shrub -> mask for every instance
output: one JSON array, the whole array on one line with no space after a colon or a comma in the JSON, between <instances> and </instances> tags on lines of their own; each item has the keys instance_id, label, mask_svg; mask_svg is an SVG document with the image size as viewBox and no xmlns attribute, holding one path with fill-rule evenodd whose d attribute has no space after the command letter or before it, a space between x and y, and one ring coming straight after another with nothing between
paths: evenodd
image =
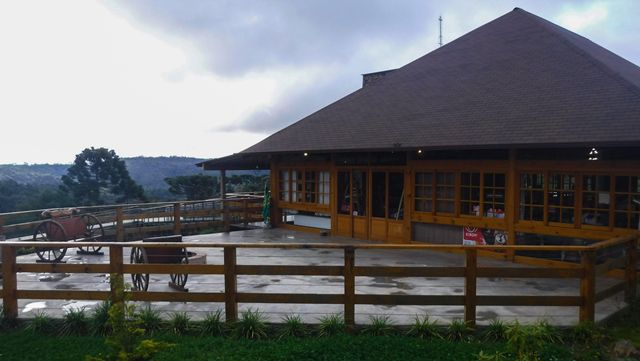
<instances>
[{"instance_id":1,"label":"shrub","mask_svg":"<svg viewBox=\"0 0 640 361\"><path fill-rule=\"evenodd\" d=\"M447 329L447 338L452 341L460 341L467 340L474 330L469 326L467 322L461 319L453 319L449 325Z\"/></svg>"},{"instance_id":2,"label":"shrub","mask_svg":"<svg viewBox=\"0 0 640 361\"><path fill-rule=\"evenodd\" d=\"M504 341L506 338L507 326L499 319L494 319L489 325L483 333L482 338L484 341L493 342L497 342Z\"/></svg>"},{"instance_id":3,"label":"shrub","mask_svg":"<svg viewBox=\"0 0 640 361\"><path fill-rule=\"evenodd\" d=\"M220 336L224 334L225 326L224 321L222 317L223 313L222 310L218 310L212 313L207 313L207 314L201 324L201 333L204 335L216 336Z\"/></svg>"},{"instance_id":4,"label":"shrub","mask_svg":"<svg viewBox=\"0 0 640 361\"><path fill-rule=\"evenodd\" d=\"M506 334L509 347L516 356L518 361L538 361L540 357L539 352L549 344L560 341L557 331L547 321L540 321L533 325L521 325L517 320L508 326Z\"/></svg>"},{"instance_id":5,"label":"shrub","mask_svg":"<svg viewBox=\"0 0 640 361\"><path fill-rule=\"evenodd\" d=\"M319 336L331 336L339 334L342 334L346 332L346 326L345 322L343 318L340 314L326 315L319 319L320 322L318 332Z\"/></svg>"},{"instance_id":6,"label":"shrub","mask_svg":"<svg viewBox=\"0 0 640 361\"><path fill-rule=\"evenodd\" d=\"M52 334L56 328L55 321L42 310L36 312L33 319L26 325L25 329L30 332L36 334Z\"/></svg>"},{"instance_id":7,"label":"shrub","mask_svg":"<svg viewBox=\"0 0 640 361\"><path fill-rule=\"evenodd\" d=\"M423 316L416 315L413 324L407 333L410 336L418 337L422 339L431 338L438 338L442 339L442 337L439 326L437 325L437 321L430 321L428 314Z\"/></svg>"},{"instance_id":8,"label":"shrub","mask_svg":"<svg viewBox=\"0 0 640 361\"><path fill-rule=\"evenodd\" d=\"M149 305L138 312L135 316L139 326L144 329L146 334L152 335L160 330L162 326L162 319L160 315L160 312L150 307Z\"/></svg>"},{"instance_id":9,"label":"shrub","mask_svg":"<svg viewBox=\"0 0 640 361\"><path fill-rule=\"evenodd\" d=\"M60 330L60 335L84 335L88 333L90 329L90 321L87 316L84 308L69 308L64 315L62 319L62 324Z\"/></svg>"},{"instance_id":10,"label":"shrub","mask_svg":"<svg viewBox=\"0 0 640 361\"><path fill-rule=\"evenodd\" d=\"M95 308L90 319L91 330L94 335L100 336L104 336L110 333L110 328L108 324L109 318L109 308L111 307L111 303L108 301L103 301Z\"/></svg>"},{"instance_id":11,"label":"shrub","mask_svg":"<svg viewBox=\"0 0 640 361\"><path fill-rule=\"evenodd\" d=\"M307 329L300 316L298 315L287 315L282 319L283 323L279 338L292 337L303 337L307 335Z\"/></svg>"},{"instance_id":12,"label":"shrub","mask_svg":"<svg viewBox=\"0 0 640 361\"><path fill-rule=\"evenodd\" d=\"M376 336L384 336L392 334L395 330L391 321L388 316L384 315L382 316L369 316L370 324L363 329L363 333Z\"/></svg>"},{"instance_id":13,"label":"shrub","mask_svg":"<svg viewBox=\"0 0 640 361\"><path fill-rule=\"evenodd\" d=\"M234 335L239 338L252 339L263 339L267 337L267 331L266 320L263 314L259 310L254 311L250 308L246 311L241 313L241 316L234 326Z\"/></svg>"},{"instance_id":14,"label":"shrub","mask_svg":"<svg viewBox=\"0 0 640 361\"><path fill-rule=\"evenodd\" d=\"M171 332L177 335L183 335L189 332L191 320L190 319L186 312L175 312L170 316L169 321L169 326Z\"/></svg>"},{"instance_id":15,"label":"shrub","mask_svg":"<svg viewBox=\"0 0 640 361\"><path fill-rule=\"evenodd\" d=\"M507 353L505 352L496 351L492 354L486 353L485 355L484 351L480 351L479 353L475 355L476 357L476 361L507 361Z\"/></svg>"}]
</instances>

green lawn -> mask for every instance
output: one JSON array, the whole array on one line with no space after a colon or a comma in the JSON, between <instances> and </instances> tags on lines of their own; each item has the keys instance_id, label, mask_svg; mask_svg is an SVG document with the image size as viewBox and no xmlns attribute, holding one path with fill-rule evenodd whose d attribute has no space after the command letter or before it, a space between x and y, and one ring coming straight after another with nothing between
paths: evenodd
<instances>
[{"instance_id":1,"label":"green lawn","mask_svg":"<svg viewBox=\"0 0 640 361\"><path fill-rule=\"evenodd\" d=\"M475 355L482 350L492 353L498 350L506 350L506 344L490 344L474 342L450 342L442 340L425 340L402 336L357 336L345 335L317 338L256 341L229 338L159 335L154 339L172 342L175 346L156 355L153 360L315 360L347 360L351 361L362 360L401 361L422 360L450 360L454 361L475 360ZM25 331L15 331L0 334L0 360L83 360L85 355L97 355L105 352L104 339L99 337L68 337L35 335ZM558 346L550 346L543 354L545 360L571 360L570 351Z\"/></svg>"}]
</instances>

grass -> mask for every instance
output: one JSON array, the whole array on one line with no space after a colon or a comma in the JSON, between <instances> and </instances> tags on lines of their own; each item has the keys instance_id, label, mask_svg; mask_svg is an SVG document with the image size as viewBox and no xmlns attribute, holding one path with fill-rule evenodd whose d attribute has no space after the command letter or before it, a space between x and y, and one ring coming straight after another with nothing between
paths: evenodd
<instances>
[{"instance_id":1,"label":"grass","mask_svg":"<svg viewBox=\"0 0 640 361\"><path fill-rule=\"evenodd\" d=\"M146 334L150 335L154 334L161 330L162 324L162 319L159 311L154 309L150 306L146 306L136 313L135 317L138 322L138 326L143 329L144 329Z\"/></svg>"},{"instance_id":2,"label":"grass","mask_svg":"<svg viewBox=\"0 0 640 361\"><path fill-rule=\"evenodd\" d=\"M92 334L98 336L103 336L107 334L110 330L110 326L108 325L109 315L109 308L111 307L111 303L108 301L103 301L95 308L92 314L90 321L91 326Z\"/></svg>"},{"instance_id":3,"label":"grass","mask_svg":"<svg viewBox=\"0 0 640 361\"><path fill-rule=\"evenodd\" d=\"M170 331L176 335L185 335L190 331L191 327L191 322L190 318L186 312L176 312L171 314L168 322Z\"/></svg>"},{"instance_id":4,"label":"grass","mask_svg":"<svg viewBox=\"0 0 640 361\"><path fill-rule=\"evenodd\" d=\"M258 310L253 311L250 307L247 311L241 313L240 317L234 326L234 334L237 338L241 338L255 340L263 339L267 337L267 328L265 316Z\"/></svg>"},{"instance_id":5,"label":"grass","mask_svg":"<svg viewBox=\"0 0 640 361\"><path fill-rule=\"evenodd\" d=\"M332 336L345 333L346 331L346 326L345 322L343 318L340 314L333 314L324 316L319 319L320 323L318 329L318 336Z\"/></svg>"},{"instance_id":6,"label":"grass","mask_svg":"<svg viewBox=\"0 0 640 361\"><path fill-rule=\"evenodd\" d=\"M307 335L307 328L302 319L300 315L286 315L282 320L282 325L279 337L281 338L292 337L303 337Z\"/></svg>"},{"instance_id":7,"label":"grass","mask_svg":"<svg viewBox=\"0 0 640 361\"><path fill-rule=\"evenodd\" d=\"M62 324L60 330L60 335L84 335L89 333L91 324L89 319L84 308L70 308L64 313L62 320Z\"/></svg>"},{"instance_id":8,"label":"grass","mask_svg":"<svg viewBox=\"0 0 640 361\"><path fill-rule=\"evenodd\" d=\"M202 322L200 322L200 331L203 336L220 336L224 335L226 327L223 318L223 311L219 309L214 312L207 313L207 314Z\"/></svg>"},{"instance_id":9,"label":"grass","mask_svg":"<svg viewBox=\"0 0 640 361\"><path fill-rule=\"evenodd\" d=\"M406 335L416 337L423 339L434 338L442 338L440 328L435 320L431 321L428 315L426 314L422 316L416 315L414 321Z\"/></svg>"},{"instance_id":10,"label":"grass","mask_svg":"<svg viewBox=\"0 0 640 361\"><path fill-rule=\"evenodd\" d=\"M422 340L418 338L393 335L385 337L383 342L376 336L362 335L356 336L343 334L318 338L292 338L261 340L250 340L234 338L220 338L185 336L179 336L169 333L158 333L155 338L159 340L175 343L175 347L159 352L153 359L162 361L181 360L312 360L343 360L358 361L362 360L399 361L427 360L456 361L476 361L478 353L493 354L506 350L506 343L455 342L439 339ZM0 333L0 358L4 361L23 360L28 361L33 360L42 361L45 354L47 360L81 360L86 355L101 353L104 348L104 338L95 336L48 336L36 335L23 331ZM544 360L572 361L571 351L552 344L540 352Z\"/></svg>"},{"instance_id":11,"label":"grass","mask_svg":"<svg viewBox=\"0 0 640 361\"><path fill-rule=\"evenodd\" d=\"M369 316L370 324L364 327L363 332L365 334L376 336L387 336L395 333L395 329L392 322L388 316L384 315L380 316Z\"/></svg>"}]
</instances>

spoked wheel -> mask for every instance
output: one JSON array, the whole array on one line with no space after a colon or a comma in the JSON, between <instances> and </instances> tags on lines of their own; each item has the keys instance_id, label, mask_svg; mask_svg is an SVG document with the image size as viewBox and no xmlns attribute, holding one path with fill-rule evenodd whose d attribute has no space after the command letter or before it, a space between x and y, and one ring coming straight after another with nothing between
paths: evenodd
<instances>
[{"instance_id":1,"label":"spoked wheel","mask_svg":"<svg viewBox=\"0 0 640 361\"><path fill-rule=\"evenodd\" d=\"M149 282L149 274L135 273L131 274L132 280L132 286L134 290L139 291L147 291ZM147 264L148 262L147 254L144 248L138 247L134 247L131 249L130 262L132 264Z\"/></svg>"},{"instance_id":2,"label":"spoked wheel","mask_svg":"<svg viewBox=\"0 0 640 361\"><path fill-rule=\"evenodd\" d=\"M85 214L81 216L82 220L85 225L85 230L83 236L83 241L87 241L100 242L104 240L104 231L101 223L98 218L89 214ZM78 248L82 251L90 253L96 253L103 247L99 246L82 246Z\"/></svg>"},{"instance_id":3,"label":"spoked wheel","mask_svg":"<svg viewBox=\"0 0 640 361\"><path fill-rule=\"evenodd\" d=\"M184 273L185 274L179 273L177 274L170 274L171 282L173 285L179 289L184 290L187 282L188 276L188 274ZM182 247L181 252L180 264L188 264L188 253L186 249Z\"/></svg>"},{"instance_id":4,"label":"spoked wheel","mask_svg":"<svg viewBox=\"0 0 640 361\"><path fill-rule=\"evenodd\" d=\"M67 236L62 224L52 220L48 220L39 224L34 233L33 238L33 242L44 242L67 241ZM36 247L36 253L41 260L45 262L57 262L61 261L66 253L67 248L58 248Z\"/></svg>"}]
</instances>

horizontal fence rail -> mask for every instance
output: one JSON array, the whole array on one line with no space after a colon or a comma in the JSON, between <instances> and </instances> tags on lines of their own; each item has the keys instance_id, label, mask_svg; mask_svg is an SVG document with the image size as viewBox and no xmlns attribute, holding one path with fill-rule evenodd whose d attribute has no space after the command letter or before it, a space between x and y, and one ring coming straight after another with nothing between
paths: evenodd
<instances>
[{"instance_id":1,"label":"horizontal fence rail","mask_svg":"<svg viewBox=\"0 0 640 361\"><path fill-rule=\"evenodd\" d=\"M476 306L566 306L579 307L579 321L595 321L595 303L624 291L627 302L635 298L637 289L638 236L634 235L605 241L588 246L495 246L364 244L248 243L236 244L225 243L153 242L74 242L73 247L80 245L102 246L109 250L109 264L17 263L16 250L22 247L39 247L42 243L24 242L2 242L2 271L4 278L2 293L5 316L11 318L18 317L18 299L119 300L116 285L125 279L125 275L141 273L162 274L177 273L224 276L224 292L182 292L128 291L126 298L135 301L224 302L227 322L238 319L238 303L269 303L330 304L342 305L346 324L352 327L355 323L355 305L427 305L464 306L464 320L470 325L476 325ZM356 292L356 277L417 277L464 278L464 295L397 294L365 294ZM337 276L343 279L343 290L339 293L264 293L238 292L238 276L267 275ZM578 279L580 283L579 294L565 296L477 295L477 279L490 277L514 278ZM370 249L456 251L464 253L464 266L443 267L425 266L356 266L357 251ZM564 267L557 265L546 267L479 267L478 262L479 250L512 249L518 251L574 251L580 253L581 261L577 267ZM250 265L238 264L237 250L250 248L282 250L319 249L342 250L342 262L338 265ZM110 273L111 291L72 290L31 290L18 288L17 275L22 272ZM145 249L218 248L223 250L223 261L219 264L125 263L125 248L140 247ZM609 272L611 264L603 268L595 262L599 252L614 247L623 247L623 255L614 261L624 269L624 280L596 293L596 276ZM52 242L49 247L69 247L69 242Z\"/></svg>"},{"instance_id":2,"label":"horizontal fence rail","mask_svg":"<svg viewBox=\"0 0 640 361\"><path fill-rule=\"evenodd\" d=\"M263 221L263 197L257 194L228 194L224 200L220 198L194 201L168 202L80 207L72 207L80 213L77 215L88 214L95 216L100 222L104 231L105 240L114 241L123 241L138 240L149 236L171 234L194 234L204 230L213 231L228 231L235 225L247 226L252 223ZM0 239L15 240L28 240L34 236L34 230L45 220L40 216L45 209L6 213L0 213Z\"/></svg>"}]
</instances>

